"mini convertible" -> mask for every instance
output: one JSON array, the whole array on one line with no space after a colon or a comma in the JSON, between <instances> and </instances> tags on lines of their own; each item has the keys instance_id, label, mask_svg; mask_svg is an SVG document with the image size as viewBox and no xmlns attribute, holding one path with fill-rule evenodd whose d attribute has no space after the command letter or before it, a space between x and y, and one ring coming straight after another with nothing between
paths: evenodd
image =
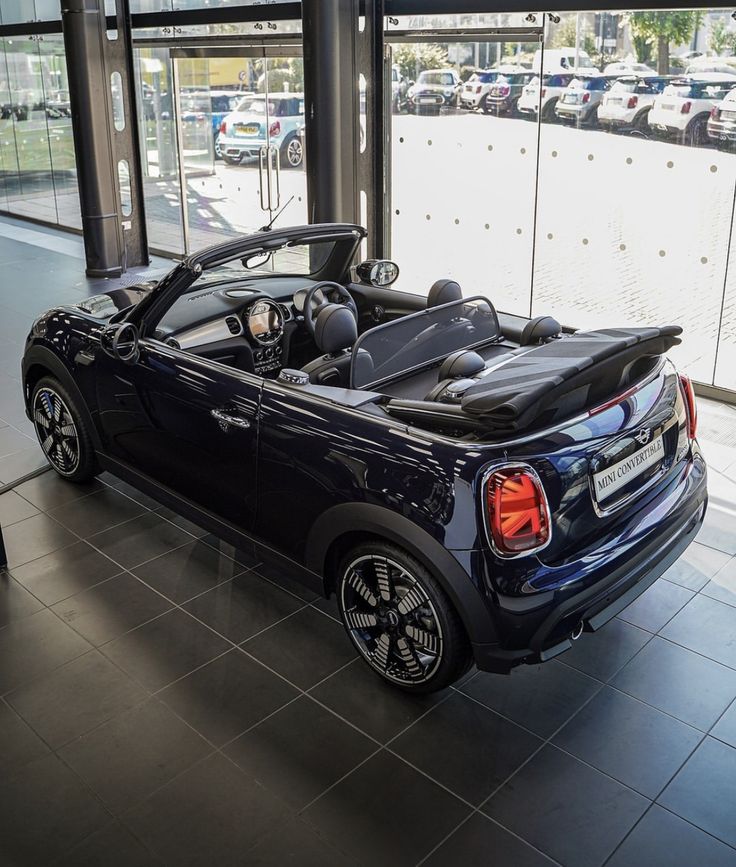
<instances>
[{"instance_id":1,"label":"mini convertible","mask_svg":"<svg viewBox=\"0 0 736 867\"><path fill-rule=\"evenodd\" d=\"M705 465L696 440L696 408L691 384L665 356L679 341L680 327L616 328L585 332L565 330L549 315L530 319L498 312L489 297L465 297L458 283L439 279L424 297L392 288L399 268L389 261L354 262L366 231L353 224L325 224L259 232L192 254L160 280L119 289L44 313L32 326L21 367L26 407L48 460L59 475L75 483L107 469L227 541L275 564L336 600L346 629L358 652L383 679L407 691L428 692L450 685L474 663L483 670L507 674L515 665L542 662L563 653L582 632L598 630L657 579L684 552L703 522L707 502Z\"/></svg>"}]
</instances>

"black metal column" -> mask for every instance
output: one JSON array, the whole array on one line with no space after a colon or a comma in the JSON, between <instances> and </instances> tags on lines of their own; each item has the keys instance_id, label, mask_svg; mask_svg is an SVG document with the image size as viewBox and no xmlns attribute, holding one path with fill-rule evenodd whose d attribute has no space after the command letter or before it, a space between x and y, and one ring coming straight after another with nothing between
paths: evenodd
<instances>
[{"instance_id":1,"label":"black metal column","mask_svg":"<svg viewBox=\"0 0 736 867\"><path fill-rule=\"evenodd\" d=\"M310 222L346 221L358 223L360 214L357 175L357 155L359 151L359 96L356 53L356 40L358 29L358 0L302 0L303 23L307 174Z\"/></svg>"},{"instance_id":2,"label":"black metal column","mask_svg":"<svg viewBox=\"0 0 736 867\"><path fill-rule=\"evenodd\" d=\"M148 260L140 180L140 163L131 137L136 134L135 107L131 100L132 80L129 19L126 2L118 0L118 41L107 40L104 0L61 0L62 22L65 44L78 182L88 276L104 276L120 274L130 264L146 264ZM125 129L116 129L113 120L111 77L113 70L121 73L120 88ZM130 213L123 214L118 169L118 159L125 159L129 166L132 206Z\"/></svg>"}]
</instances>

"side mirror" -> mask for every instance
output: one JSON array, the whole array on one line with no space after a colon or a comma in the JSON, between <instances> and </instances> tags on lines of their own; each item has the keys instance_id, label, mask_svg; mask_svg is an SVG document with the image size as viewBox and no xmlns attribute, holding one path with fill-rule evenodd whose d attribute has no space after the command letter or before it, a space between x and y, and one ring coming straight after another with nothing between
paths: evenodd
<instances>
[{"instance_id":1,"label":"side mirror","mask_svg":"<svg viewBox=\"0 0 736 867\"><path fill-rule=\"evenodd\" d=\"M259 251L261 252L254 253L242 259L241 263L245 269L254 269L262 267L269 262L273 254L273 251Z\"/></svg>"},{"instance_id":2,"label":"side mirror","mask_svg":"<svg viewBox=\"0 0 736 867\"><path fill-rule=\"evenodd\" d=\"M123 323L106 327L103 331L101 337L101 344L104 351L121 362L131 365L136 363L140 358L139 339L139 333L137 327L131 323Z\"/></svg>"},{"instance_id":3,"label":"side mirror","mask_svg":"<svg viewBox=\"0 0 736 867\"><path fill-rule=\"evenodd\" d=\"M397 264L391 261L387 260L370 259L363 262L356 267L356 273L361 281L379 288L391 286L397 279L399 275L399 268Z\"/></svg>"}]
</instances>

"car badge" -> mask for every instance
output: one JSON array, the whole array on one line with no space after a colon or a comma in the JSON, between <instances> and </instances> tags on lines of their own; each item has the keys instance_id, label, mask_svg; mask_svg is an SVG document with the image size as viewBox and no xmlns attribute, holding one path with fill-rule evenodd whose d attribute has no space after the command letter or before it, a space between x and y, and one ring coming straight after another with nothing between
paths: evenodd
<instances>
[{"instance_id":1,"label":"car badge","mask_svg":"<svg viewBox=\"0 0 736 867\"><path fill-rule=\"evenodd\" d=\"M646 445L650 441L652 433L650 429L642 429L633 437L642 445Z\"/></svg>"}]
</instances>

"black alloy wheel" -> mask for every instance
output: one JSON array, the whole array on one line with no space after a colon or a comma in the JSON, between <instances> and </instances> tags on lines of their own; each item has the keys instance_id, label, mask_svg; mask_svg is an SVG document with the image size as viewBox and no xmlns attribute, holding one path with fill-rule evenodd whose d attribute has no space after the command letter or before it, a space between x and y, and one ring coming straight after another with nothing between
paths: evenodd
<instances>
[{"instance_id":1,"label":"black alloy wheel","mask_svg":"<svg viewBox=\"0 0 736 867\"><path fill-rule=\"evenodd\" d=\"M92 478L97 472L96 458L89 434L84 423L74 405L73 401L58 381L50 377L45 377L35 387L32 398L32 412L34 428L44 454L52 468L61 476L71 481L80 482Z\"/></svg>"},{"instance_id":2,"label":"black alloy wheel","mask_svg":"<svg viewBox=\"0 0 736 867\"><path fill-rule=\"evenodd\" d=\"M419 693L436 691L452 683L470 666L469 647L459 617L439 586L425 568L403 551L388 544L375 543L358 547L342 562L338 590L338 602L343 622L354 645L371 668L385 680L406 690Z\"/></svg>"}]
</instances>

